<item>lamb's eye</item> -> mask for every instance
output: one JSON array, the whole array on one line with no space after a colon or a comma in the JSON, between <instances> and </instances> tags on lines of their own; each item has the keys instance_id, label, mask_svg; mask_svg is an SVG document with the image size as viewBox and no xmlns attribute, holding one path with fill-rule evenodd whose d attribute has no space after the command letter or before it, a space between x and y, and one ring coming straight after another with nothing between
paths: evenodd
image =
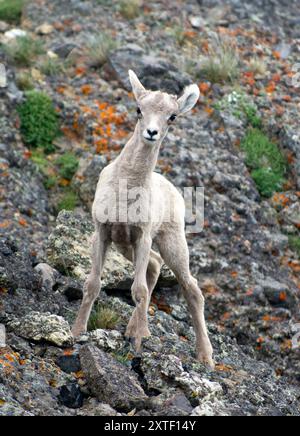
<instances>
[{"instance_id":1,"label":"lamb's eye","mask_svg":"<svg viewBox=\"0 0 300 436\"><path fill-rule=\"evenodd\" d=\"M137 115L140 117L142 117L142 112L140 108L138 106L137 111Z\"/></svg>"},{"instance_id":2,"label":"lamb's eye","mask_svg":"<svg viewBox=\"0 0 300 436\"><path fill-rule=\"evenodd\" d=\"M177 116L176 114L173 114L169 119L170 122L174 122L176 120Z\"/></svg>"}]
</instances>

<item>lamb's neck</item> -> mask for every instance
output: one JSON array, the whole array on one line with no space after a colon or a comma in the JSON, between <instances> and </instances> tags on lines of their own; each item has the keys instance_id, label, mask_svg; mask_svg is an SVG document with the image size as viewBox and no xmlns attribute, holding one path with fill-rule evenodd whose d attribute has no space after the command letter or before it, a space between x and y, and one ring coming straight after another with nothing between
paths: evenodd
<instances>
[{"instance_id":1,"label":"lamb's neck","mask_svg":"<svg viewBox=\"0 0 300 436\"><path fill-rule=\"evenodd\" d=\"M133 135L124 148L117 161L118 175L119 179L127 179L129 184L132 186L144 186L147 182L151 180L151 176L156 166L158 158L161 142L154 143L154 145L144 143L141 139L140 125L138 123Z\"/></svg>"}]
</instances>

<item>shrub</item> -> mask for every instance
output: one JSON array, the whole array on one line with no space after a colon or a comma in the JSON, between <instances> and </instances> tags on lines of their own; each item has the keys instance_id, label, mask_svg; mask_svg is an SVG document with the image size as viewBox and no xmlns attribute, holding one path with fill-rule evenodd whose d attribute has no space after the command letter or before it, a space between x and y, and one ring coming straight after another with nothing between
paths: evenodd
<instances>
[{"instance_id":1,"label":"shrub","mask_svg":"<svg viewBox=\"0 0 300 436\"><path fill-rule=\"evenodd\" d=\"M122 16L125 18L130 20L136 18L140 15L141 11L141 0L121 0L119 4L119 10Z\"/></svg>"},{"instance_id":2,"label":"shrub","mask_svg":"<svg viewBox=\"0 0 300 436\"><path fill-rule=\"evenodd\" d=\"M65 154L59 157L56 161L57 164L59 168L59 175L63 178L67 180L71 180L76 172L78 168L79 164L78 160L74 154L70 153L65 153Z\"/></svg>"},{"instance_id":3,"label":"shrub","mask_svg":"<svg viewBox=\"0 0 300 436\"><path fill-rule=\"evenodd\" d=\"M71 189L67 189L66 191L59 202L57 207L58 211L59 212L63 210L71 211L75 209L79 202L78 196L76 192Z\"/></svg>"},{"instance_id":4,"label":"shrub","mask_svg":"<svg viewBox=\"0 0 300 436\"><path fill-rule=\"evenodd\" d=\"M259 191L262 196L269 198L277 191L281 190L284 183L283 177L279 174L273 172L271 168L260 168L262 169L254 170L251 175L256 184Z\"/></svg>"},{"instance_id":5,"label":"shrub","mask_svg":"<svg viewBox=\"0 0 300 436\"><path fill-rule=\"evenodd\" d=\"M27 67L31 66L36 57L44 53L43 43L29 36L21 36L23 37L18 37L14 40L4 45L4 50L9 60L19 66Z\"/></svg>"},{"instance_id":6,"label":"shrub","mask_svg":"<svg viewBox=\"0 0 300 436\"><path fill-rule=\"evenodd\" d=\"M21 123L21 133L25 143L34 148L41 147L48 153L52 152L56 149L53 144L54 139L59 135L59 124L58 115L56 112L51 99L47 94L37 91L30 91L26 93L26 101L18 107L18 111Z\"/></svg>"},{"instance_id":7,"label":"shrub","mask_svg":"<svg viewBox=\"0 0 300 436\"><path fill-rule=\"evenodd\" d=\"M118 314L112 309L103 305L99 304L92 312L89 321L88 330L91 331L99 329L104 329L111 330L115 329L119 322L120 322L120 318Z\"/></svg>"},{"instance_id":8,"label":"shrub","mask_svg":"<svg viewBox=\"0 0 300 436\"><path fill-rule=\"evenodd\" d=\"M286 161L278 147L275 143L271 142L269 138L265 134L265 133L257 129L249 129L246 136L241 144L243 150L245 150L247 155L246 162L248 166L252 169L269 168L275 173L279 174L283 176L286 170Z\"/></svg>"},{"instance_id":9,"label":"shrub","mask_svg":"<svg viewBox=\"0 0 300 436\"><path fill-rule=\"evenodd\" d=\"M102 33L98 35L91 38L88 43L88 55L91 62L94 67L102 67L107 61L110 54L117 46L116 41L109 35L105 33Z\"/></svg>"},{"instance_id":10,"label":"shrub","mask_svg":"<svg viewBox=\"0 0 300 436\"><path fill-rule=\"evenodd\" d=\"M0 0L0 20L5 21L9 23L15 24L19 24L21 20L24 3L24 0Z\"/></svg>"},{"instance_id":11,"label":"shrub","mask_svg":"<svg viewBox=\"0 0 300 436\"><path fill-rule=\"evenodd\" d=\"M239 59L236 51L234 47L227 42L222 41L218 37L215 42L214 47L209 50L209 55L204 58L200 64L200 70L199 72L201 77L206 79L213 83L219 83L232 82L238 77L239 73Z\"/></svg>"},{"instance_id":12,"label":"shrub","mask_svg":"<svg viewBox=\"0 0 300 436\"><path fill-rule=\"evenodd\" d=\"M241 144L242 149L246 152L246 164L253 170L252 175L262 196L269 197L275 192L281 190L284 183L284 178L287 166L287 162L276 144L270 141L270 139L261 131L257 129L250 129Z\"/></svg>"}]
</instances>

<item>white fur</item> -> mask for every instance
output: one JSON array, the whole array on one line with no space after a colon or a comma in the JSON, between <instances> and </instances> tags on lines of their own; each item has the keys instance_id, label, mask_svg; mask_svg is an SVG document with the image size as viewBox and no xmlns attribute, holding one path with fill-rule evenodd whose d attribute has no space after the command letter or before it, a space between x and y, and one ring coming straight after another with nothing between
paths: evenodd
<instances>
[{"instance_id":1,"label":"white fur","mask_svg":"<svg viewBox=\"0 0 300 436\"><path fill-rule=\"evenodd\" d=\"M129 71L129 75L135 97L142 114L134 133L117 159L102 171L100 177L93 207L93 216L95 224L95 231L92 250L92 271L85 285L84 298L73 331L75 337L85 332L92 307L100 291L100 280L107 250L113 242L123 255L134 263L136 273L132 289L132 294L136 307L127 328L126 335L135 340L136 350L140 349L143 337L150 336L147 314L151 296L160 274L161 267L164 261L175 274L188 304L193 320L196 336L197 358L213 367L212 348L208 336L204 316L204 299L196 281L190 274L188 247L185 236L185 215L184 200L174 186L162 176L154 172L161 144L167 133L172 115L181 115L194 107L199 97L199 90L197 85L188 86L180 99L165 93L147 91L143 86L133 71ZM137 223L130 215L127 224L116 217L127 217L130 206L130 201L121 204L117 202L112 206L113 198L120 196L120 182L125 180L129 190L143 188L143 194L139 200L140 208L149 219ZM104 208L108 205L115 211L105 224L100 218ZM157 130L154 140L149 142L147 135L147 129ZM159 254L151 248L153 243L159 248Z\"/></svg>"}]
</instances>

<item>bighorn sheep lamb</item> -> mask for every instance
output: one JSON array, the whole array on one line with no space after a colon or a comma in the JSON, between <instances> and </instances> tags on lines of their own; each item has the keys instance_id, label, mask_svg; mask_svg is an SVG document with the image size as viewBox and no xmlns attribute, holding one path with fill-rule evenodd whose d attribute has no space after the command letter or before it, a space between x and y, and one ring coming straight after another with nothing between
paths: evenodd
<instances>
[{"instance_id":1,"label":"bighorn sheep lamb","mask_svg":"<svg viewBox=\"0 0 300 436\"><path fill-rule=\"evenodd\" d=\"M108 248L113 243L125 257L134 263L135 277L132 289L132 296L136 306L126 331L126 336L132 339L138 352L141 348L142 338L150 335L147 316L151 296L159 277L161 268L164 262L174 273L180 285L192 316L196 337L196 348L198 360L214 367L212 347L208 336L204 314L204 298L196 280L191 275L189 265L189 253L185 235L185 206L183 198L175 187L161 175L154 172L161 144L167 133L170 125L175 122L177 117L190 111L198 101L200 93L197 85L189 85L180 98L159 91L153 92L145 89L134 72L129 70L129 77L137 104L138 121L133 135L126 145L117 159L103 170L100 176L93 206L93 217L95 225L95 232L92 245L92 270L85 284L83 300L73 330L75 338L86 331L89 317L94 303L100 292L102 270ZM130 209L138 199L139 206L134 215ZM151 248L154 243L160 254ZM125 197L121 191L124 186Z\"/></svg>"}]
</instances>

